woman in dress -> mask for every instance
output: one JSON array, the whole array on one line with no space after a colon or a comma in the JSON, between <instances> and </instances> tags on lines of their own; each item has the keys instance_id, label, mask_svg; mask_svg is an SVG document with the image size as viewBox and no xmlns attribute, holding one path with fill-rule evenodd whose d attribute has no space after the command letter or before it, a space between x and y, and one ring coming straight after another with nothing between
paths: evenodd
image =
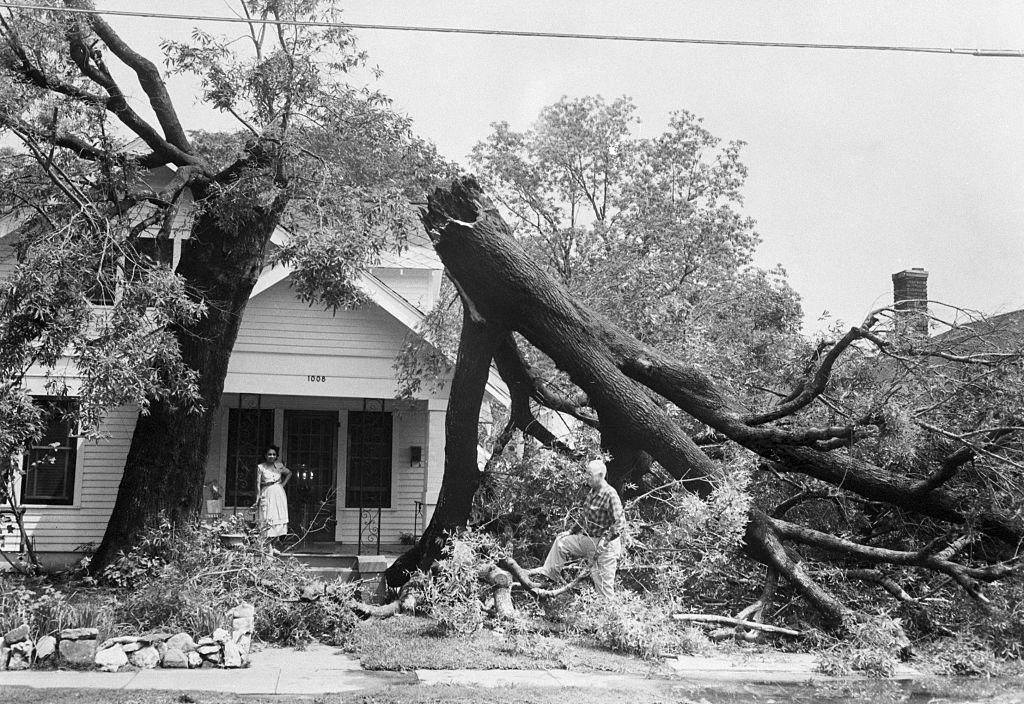
<instances>
[{"instance_id":1,"label":"woman in dress","mask_svg":"<svg viewBox=\"0 0 1024 704\"><path fill-rule=\"evenodd\" d=\"M287 534L289 520L286 494L284 488L290 479L292 473L279 459L279 449L277 445L270 445L266 451L265 461L258 465L256 478L259 489L257 520L263 537L269 541Z\"/></svg>"}]
</instances>

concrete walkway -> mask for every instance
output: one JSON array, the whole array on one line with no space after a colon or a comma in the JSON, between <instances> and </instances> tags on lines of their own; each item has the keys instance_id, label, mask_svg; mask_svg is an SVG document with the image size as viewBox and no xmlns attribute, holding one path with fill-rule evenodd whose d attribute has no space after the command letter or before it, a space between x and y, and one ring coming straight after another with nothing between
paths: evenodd
<instances>
[{"instance_id":1,"label":"concrete walkway","mask_svg":"<svg viewBox=\"0 0 1024 704\"><path fill-rule=\"evenodd\" d=\"M755 657L731 658L705 658L685 656L667 662L678 678L648 678L641 675L550 670L417 670L413 672L375 672L362 670L358 660L336 648L314 644L305 650L269 648L253 654L250 667L243 669L207 669L191 670L157 669L112 673L60 670L0 671L0 692L7 686L46 688L206 691L244 694L313 695L356 691L401 684L455 684L484 686L587 687L636 690L653 689L681 683L743 682L769 684L836 680L813 671L813 655L773 654L771 658L762 660ZM896 678L911 679L919 674L909 668L902 668Z\"/></svg>"},{"instance_id":2,"label":"concrete walkway","mask_svg":"<svg viewBox=\"0 0 1024 704\"><path fill-rule=\"evenodd\" d=\"M321 645L314 645L304 650L269 648L252 654L250 667L241 669L153 669L112 673L64 670L56 671L37 670L0 672L0 692L6 686L23 686L36 688L140 689L226 692L241 694L278 694L311 695L364 690L394 684L414 684L416 680L414 673L377 672L363 671L357 660L335 648Z\"/></svg>"}]
</instances>

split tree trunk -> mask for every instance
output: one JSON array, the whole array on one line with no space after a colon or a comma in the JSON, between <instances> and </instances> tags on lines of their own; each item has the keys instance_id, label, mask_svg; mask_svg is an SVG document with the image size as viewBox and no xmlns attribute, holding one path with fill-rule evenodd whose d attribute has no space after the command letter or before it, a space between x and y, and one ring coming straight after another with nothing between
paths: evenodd
<instances>
[{"instance_id":1,"label":"split tree trunk","mask_svg":"<svg viewBox=\"0 0 1024 704\"><path fill-rule=\"evenodd\" d=\"M464 310L463 329L446 417L445 470L437 504L431 520L416 544L391 565L385 573L387 587L398 588L417 570L427 571L435 561L439 559L451 533L466 526L472 509L472 502L481 480L477 457L479 416L488 378L491 358L501 341L503 331L473 317L467 306Z\"/></svg>"},{"instance_id":2,"label":"split tree trunk","mask_svg":"<svg viewBox=\"0 0 1024 704\"><path fill-rule=\"evenodd\" d=\"M652 458L698 496L707 496L721 478L722 468L709 458L651 395L657 394L733 441L779 465L780 470L805 474L865 496L943 521L964 524L973 513L982 516L976 527L1013 546L1024 538L1024 526L1017 520L971 506L969 498L929 489L925 491L865 461L853 459L842 451L824 451L807 446L815 431L793 431L746 422L753 416L700 369L680 362L641 343L579 303L536 264L512 238L510 230L471 178L455 181L449 190L438 189L431 197L422 221L473 319L498 329L516 331L550 357L587 396L589 406L597 412L603 444L623 468L641 467ZM771 517L756 508L751 514L746 537L748 552L784 576L836 626L851 613L849 609L816 583L786 553L781 539L814 539L785 530ZM447 457L441 497L430 526L416 548L420 564L437 551L436 542L443 531L464 525L469 517L469 500L480 479L465 457L456 465ZM475 421L480 396L474 397L475 408L467 409L452 389L461 422ZM481 365L491 353L482 348L475 350L474 365ZM916 553L885 556L910 564ZM989 579L997 572L974 571L972 578ZM455 376L467 373L461 352ZM835 542L836 549L856 551L856 547ZM388 577L400 581L398 570Z\"/></svg>"}]
</instances>

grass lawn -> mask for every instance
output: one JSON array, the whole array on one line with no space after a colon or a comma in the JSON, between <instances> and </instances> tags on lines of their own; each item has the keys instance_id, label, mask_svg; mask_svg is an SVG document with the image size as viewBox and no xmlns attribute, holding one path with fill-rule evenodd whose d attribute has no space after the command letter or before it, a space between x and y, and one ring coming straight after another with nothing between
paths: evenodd
<instances>
[{"instance_id":1,"label":"grass lawn","mask_svg":"<svg viewBox=\"0 0 1024 704\"><path fill-rule=\"evenodd\" d=\"M517 634L484 629L469 635L450 634L437 636L432 619L400 615L389 619L364 621L357 626L347 649L358 656L364 669L372 670L451 669L549 669L586 670L669 677L672 671L661 663L618 654L561 637Z\"/></svg>"},{"instance_id":2,"label":"grass lawn","mask_svg":"<svg viewBox=\"0 0 1024 704\"><path fill-rule=\"evenodd\" d=\"M948 682L944 685L927 687L889 682L863 682L822 686L800 685L762 685L724 682L713 685L651 683L641 689L557 688L523 687L485 688L469 686L429 686L415 685L389 686L363 692L315 696L281 695L272 696L240 695L230 693L147 691L6 688L3 692L5 700L25 704L432 704L568 704L574 702L593 704L699 704L841 704L849 702L860 704L923 704L940 701L946 704L1015 704L1021 701L1020 682L1008 689L1005 682L975 680L968 683Z\"/></svg>"}]
</instances>

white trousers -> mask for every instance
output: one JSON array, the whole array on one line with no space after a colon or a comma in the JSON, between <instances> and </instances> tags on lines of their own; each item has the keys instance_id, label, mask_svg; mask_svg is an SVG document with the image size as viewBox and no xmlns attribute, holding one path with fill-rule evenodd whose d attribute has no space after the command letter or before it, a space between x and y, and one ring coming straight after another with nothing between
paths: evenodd
<instances>
[{"instance_id":1,"label":"white trousers","mask_svg":"<svg viewBox=\"0 0 1024 704\"><path fill-rule=\"evenodd\" d=\"M598 593L605 597L611 596L614 590L614 583L617 564L622 551L621 540L618 538L610 542L598 553L597 548L598 540L592 537L580 534L567 534L556 537L540 571L552 580L562 579L561 570L567 563L578 560L594 561L589 571L591 578Z\"/></svg>"}]
</instances>

